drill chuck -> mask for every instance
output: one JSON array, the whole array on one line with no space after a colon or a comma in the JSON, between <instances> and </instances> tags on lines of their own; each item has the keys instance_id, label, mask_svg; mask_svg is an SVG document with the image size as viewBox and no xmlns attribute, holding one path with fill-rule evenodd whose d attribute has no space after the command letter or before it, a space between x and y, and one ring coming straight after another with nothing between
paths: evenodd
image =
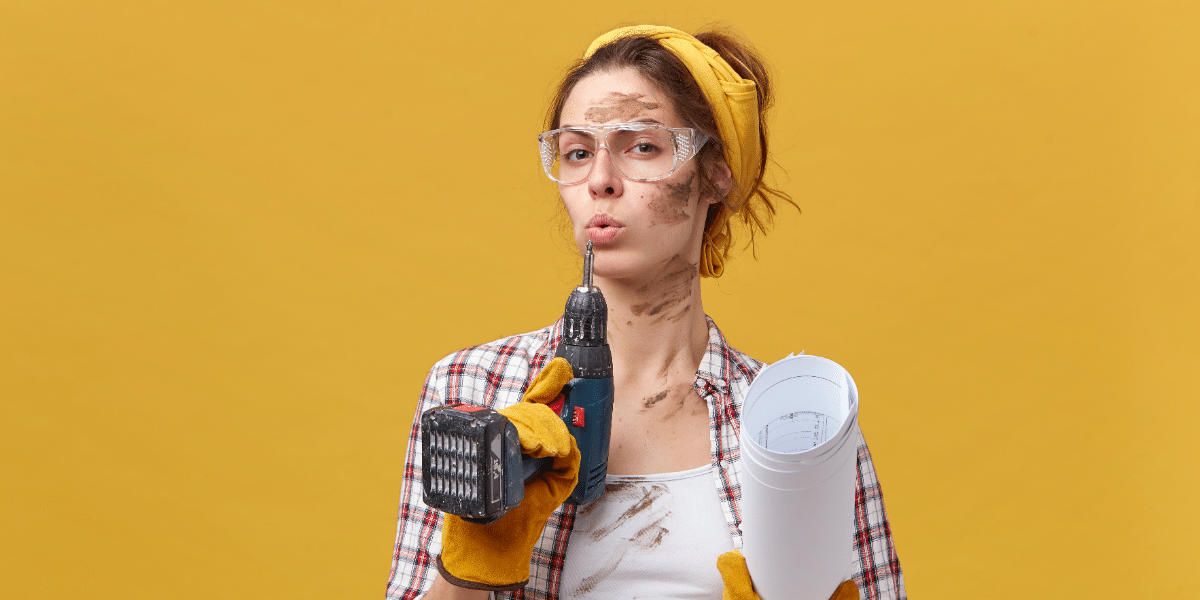
<instances>
[{"instance_id":1,"label":"drill chuck","mask_svg":"<svg viewBox=\"0 0 1200 600\"><path fill-rule=\"evenodd\" d=\"M612 366L611 355L607 343L607 305L603 296L597 288L581 286L573 290L568 299L564 313L562 329L562 337L556 355L566 358L571 365L577 378L594 379L608 378L612 376Z\"/></svg>"},{"instance_id":2,"label":"drill chuck","mask_svg":"<svg viewBox=\"0 0 1200 600\"><path fill-rule=\"evenodd\" d=\"M571 364L577 378L592 379L608 378L612 376L611 354L607 345L607 304L601 291L592 285L593 259L590 240L584 258L583 282L570 293L564 312L562 337L556 356L563 356Z\"/></svg>"}]
</instances>

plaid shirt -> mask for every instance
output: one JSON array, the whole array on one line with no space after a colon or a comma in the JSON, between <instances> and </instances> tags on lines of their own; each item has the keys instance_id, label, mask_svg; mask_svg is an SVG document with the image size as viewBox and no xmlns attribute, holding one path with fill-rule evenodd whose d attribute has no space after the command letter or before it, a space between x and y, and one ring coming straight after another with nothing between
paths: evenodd
<instances>
[{"instance_id":1,"label":"plaid shirt","mask_svg":"<svg viewBox=\"0 0 1200 600\"><path fill-rule=\"evenodd\" d=\"M435 364L425 382L408 444L392 567L387 590L388 600L417 598L427 592L437 571L433 560L441 551L441 513L423 504L421 479L419 415L427 409L448 403L480 405L498 409L518 403L532 377L554 356L561 329L561 321L549 327L456 352ZM741 547L739 502L741 495L736 466L739 456L740 407L752 380L763 364L731 348L710 318L708 347L695 376L694 389L707 402L710 418L711 458L715 473L714 482L735 547ZM853 576L864 599L906 599L902 573L894 548L880 490L867 446L862 441L858 447ZM532 555L529 584L521 591L495 593L497 599L558 600L562 569L577 507L565 505L553 512Z\"/></svg>"}]
</instances>

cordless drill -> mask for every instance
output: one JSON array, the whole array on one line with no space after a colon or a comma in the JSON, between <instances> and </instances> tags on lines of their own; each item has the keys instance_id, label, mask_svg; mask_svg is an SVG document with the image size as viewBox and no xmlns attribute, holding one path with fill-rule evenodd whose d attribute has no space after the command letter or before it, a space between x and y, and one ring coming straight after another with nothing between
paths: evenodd
<instances>
[{"instance_id":1,"label":"cordless drill","mask_svg":"<svg viewBox=\"0 0 1200 600\"><path fill-rule=\"evenodd\" d=\"M550 458L536 459L522 454L516 427L501 414L488 408L458 404L431 408L421 415L424 501L427 506L482 524L493 522L521 503L525 481L549 466ZM555 356L566 358L573 370L574 378L563 388L561 397L549 405L563 420L582 453L578 482L565 503L586 504L603 494L607 466L614 396L611 353L606 340L607 306L601 291L592 285L593 263L592 244L589 240L585 254L582 284L571 292L566 304L560 341Z\"/></svg>"}]
</instances>

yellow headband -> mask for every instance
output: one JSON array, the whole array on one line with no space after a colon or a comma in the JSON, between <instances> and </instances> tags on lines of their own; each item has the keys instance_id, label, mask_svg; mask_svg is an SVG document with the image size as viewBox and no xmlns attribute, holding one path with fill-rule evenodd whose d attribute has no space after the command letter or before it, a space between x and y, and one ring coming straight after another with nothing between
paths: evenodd
<instances>
[{"instance_id":1,"label":"yellow headband","mask_svg":"<svg viewBox=\"0 0 1200 600\"><path fill-rule=\"evenodd\" d=\"M753 191L752 187L758 177L761 164L760 127L756 82L741 77L718 53L689 34L673 28L662 26L641 25L615 29L595 39L585 53L585 58L590 57L598 48L623 37L640 35L652 38L683 62L703 92L713 113L724 149L724 158L732 173L734 188L729 205L736 210ZM724 252L717 249L723 237L728 211L722 210L720 214L721 223L712 223L708 229L716 233L705 235L701 271L705 276L719 276L723 270Z\"/></svg>"}]
</instances>

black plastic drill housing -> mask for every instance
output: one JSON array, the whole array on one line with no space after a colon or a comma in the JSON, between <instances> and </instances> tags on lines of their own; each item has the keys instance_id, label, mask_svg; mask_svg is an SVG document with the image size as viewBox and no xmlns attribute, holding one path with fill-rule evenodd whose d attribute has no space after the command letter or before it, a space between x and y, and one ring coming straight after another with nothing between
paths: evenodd
<instances>
[{"instance_id":1,"label":"black plastic drill housing","mask_svg":"<svg viewBox=\"0 0 1200 600\"><path fill-rule=\"evenodd\" d=\"M566 358L571 365L576 378L595 379L612 377L612 364L611 353L607 344L607 304L601 292L596 288L577 287L569 296L564 313L561 340L555 355Z\"/></svg>"}]
</instances>

